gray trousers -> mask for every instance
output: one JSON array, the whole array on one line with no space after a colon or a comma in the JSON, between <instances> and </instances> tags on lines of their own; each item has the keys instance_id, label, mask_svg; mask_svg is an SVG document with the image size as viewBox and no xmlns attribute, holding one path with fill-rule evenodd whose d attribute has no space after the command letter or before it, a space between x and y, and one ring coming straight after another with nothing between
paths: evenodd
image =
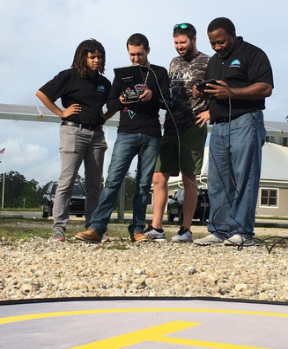
<instances>
[{"instance_id":1,"label":"gray trousers","mask_svg":"<svg viewBox=\"0 0 288 349\"><path fill-rule=\"evenodd\" d=\"M85 189L86 193L85 210L85 228L89 227L90 223L90 219L93 212L97 207L99 202L101 183L103 169L104 155L107 148L103 130L93 131L76 127L62 125L60 128L60 144L61 166L61 174L58 183L53 210L53 214L54 222L53 229L59 227L66 229L69 218L69 204L72 194L75 179L82 161L84 160L85 174Z\"/></svg>"}]
</instances>

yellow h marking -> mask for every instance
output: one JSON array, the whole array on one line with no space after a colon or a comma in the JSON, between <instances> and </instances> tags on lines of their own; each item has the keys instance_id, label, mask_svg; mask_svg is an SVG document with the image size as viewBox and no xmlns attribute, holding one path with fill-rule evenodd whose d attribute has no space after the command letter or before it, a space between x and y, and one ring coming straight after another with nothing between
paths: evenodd
<instances>
[{"instance_id":1,"label":"yellow h marking","mask_svg":"<svg viewBox=\"0 0 288 349\"><path fill-rule=\"evenodd\" d=\"M215 349L269 349L257 347L228 344L219 343L186 339L167 337L164 336L199 325L200 323L181 321L173 321L168 323L151 327L146 329L140 330L122 335L102 340L92 343L72 348L70 349L119 349L143 342L151 341L158 342L176 344L184 345L193 347L194 346Z\"/></svg>"}]
</instances>

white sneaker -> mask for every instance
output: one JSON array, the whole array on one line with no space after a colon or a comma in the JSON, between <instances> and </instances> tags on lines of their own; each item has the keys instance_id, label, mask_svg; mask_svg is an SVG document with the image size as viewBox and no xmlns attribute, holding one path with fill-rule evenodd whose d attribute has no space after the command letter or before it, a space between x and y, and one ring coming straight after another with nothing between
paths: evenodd
<instances>
[{"instance_id":1,"label":"white sneaker","mask_svg":"<svg viewBox=\"0 0 288 349\"><path fill-rule=\"evenodd\" d=\"M220 244L223 243L224 240L220 238L219 238L214 234L213 233L203 238L196 239L194 242L194 244L203 245Z\"/></svg>"},{"instance_id":2,"label":"white sneaker","mask_svg":"<svg viewBox=\"0 0 288 349\"><path fill-rule=\"evenodd\" d=\"M193 236L191 231L190 231L185 227L181 226L179 232L178 230L178 234L176 236L172 237L171 241L174 242L185 242L192 243L193 241Z\"/></svg>"},{"instance_id":3,"label":"white sneaker","mask_svg":"<svg viewBox=\"0 0 288 349\"><path fill-rule=\"evenodd\" d=\"M155 229L151 224L149 227L144 230L144 235L152 240L152 241L157 242L161 242L166 241L166 238L165 233L163 229Z\"/></svg>"},{"instance_id":4,"label":"white sneaker","mask_svg":"<svg viewBox=\"0 0 288 349\"><path fill-rule=\"evenodd\" d=\"M243 235L239 234L234 234L233 236L228 239L227 238L224 242L224 245L229 246L252 246L255 244L253 239L252 238L250 239L245 238Z\"/></svg>"}]
</instances>

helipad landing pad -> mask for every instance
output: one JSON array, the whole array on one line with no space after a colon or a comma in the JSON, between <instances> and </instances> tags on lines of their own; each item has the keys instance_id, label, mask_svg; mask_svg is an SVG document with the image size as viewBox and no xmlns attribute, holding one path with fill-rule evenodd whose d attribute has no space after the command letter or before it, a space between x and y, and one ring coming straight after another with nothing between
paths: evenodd
<instances>
[{"instance_id":1,"label":"helipad landing pad","mask_svg":"<svg viewBox=\"0 0 288 349\"><path fill-rule=\"evenodd\" d=\"M120 348L143 349L168 349L189 348L246 349L263 348L288 349L288 307L283 304L268 304L225 301L211 300L198 300L184 299L170 300L130 299L62 301L4 305L0 303L0 349L7 349L69 349L73 348L90 349L116 349Z\"/></svg>"}]
</instances>

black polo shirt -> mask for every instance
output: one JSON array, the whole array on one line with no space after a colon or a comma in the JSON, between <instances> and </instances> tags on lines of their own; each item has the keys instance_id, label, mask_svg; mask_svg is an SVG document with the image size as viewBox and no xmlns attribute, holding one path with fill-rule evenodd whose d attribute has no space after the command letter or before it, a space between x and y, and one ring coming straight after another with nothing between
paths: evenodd
<instances>
[{"instance_id":1,"label":"black polo shirt","mask_svg":"<svg viewBox=\"0 0 288 349\"><path fill-rule=\"evenodd\" d=\"M80 124L84 124L96 126L102 125L105 121L101 115L101 111L103 106L107 101L111 86L110 81L106 78L98 73L94 77L88 76L85 78L81 78L74 67L67 70L62 71L50 81L40 88L40 91L44 93L50 100L54 102L60 97L64 108L68 108L71 104L79 104L81 107L81 111L79 114L75 114L65 118L65 121L72 121Z\"/></svg>"},{"instance_id":2,"label":"black polo shirt","mask_svg":"<svg viewBox=\"0 0 288 349\"><path fill-rule=\"evenodd\" d=\"M258 82L268 83L273 86L273 78L271 66L268 58L262 50L244 41L242 37L237 37L237 41L229 55L223 58L216 53L210 60L207 69L205 79L210 79L223 80L232 88L237 88L246 87ZM232 114L232 118L236 118L252 110L258 109L262 110L265 109L265 99L253 100L235 99L231 98ZM210 97L209 105L210 117L210 122L212 123L218 119L227 118L228 121L229 109L229 100L216 99L215 97Z\"/></svg>"}]
</instances>

